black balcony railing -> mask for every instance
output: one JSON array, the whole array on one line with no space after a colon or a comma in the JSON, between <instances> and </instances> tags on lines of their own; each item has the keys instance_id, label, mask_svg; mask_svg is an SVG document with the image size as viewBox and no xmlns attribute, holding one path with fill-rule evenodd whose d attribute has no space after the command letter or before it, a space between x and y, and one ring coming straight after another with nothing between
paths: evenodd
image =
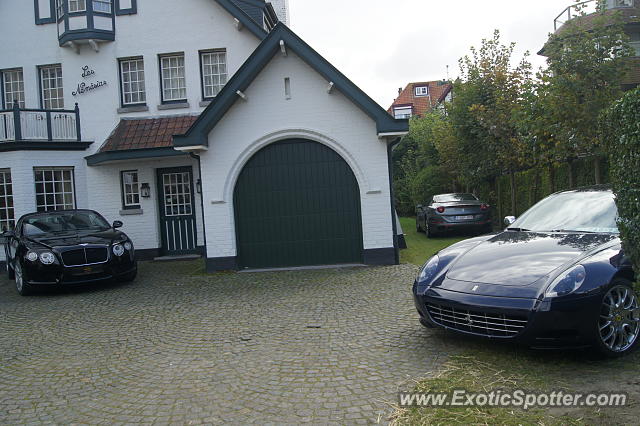
<instances>
[{"instance_id":1,"label":"black balcony railing","mask_svg":"<svg viewBox=\"0 0 640 426\"><path fill-rule=\"evenodd\" d=\"M80 117L78 104L76 102L74 110L60 110L28 109L20 108L16 101L12 109L0 110L0 142L19 141L55 141L66 142L81 141Z\"/></svg>"}]
</instances>

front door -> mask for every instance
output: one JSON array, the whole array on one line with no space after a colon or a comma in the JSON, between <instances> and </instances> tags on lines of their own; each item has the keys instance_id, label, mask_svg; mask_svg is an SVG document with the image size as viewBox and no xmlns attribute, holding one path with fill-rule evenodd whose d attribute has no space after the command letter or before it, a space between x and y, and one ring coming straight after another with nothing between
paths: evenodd
<instances>
[{"instance_id":1,"label":"front door","mask_svg":"<svg viewBox=\"0 0 640 426\"><path fill-rule=\"evenodd\" d=\"M160 221L160 229L162 244L161 250L163 255L171 255L192 254L197 252L197 245L195 211L195 201L193 187L193 175L191 167L177 167L179 168L157 169Z\"/></svg>"}]
</instances>

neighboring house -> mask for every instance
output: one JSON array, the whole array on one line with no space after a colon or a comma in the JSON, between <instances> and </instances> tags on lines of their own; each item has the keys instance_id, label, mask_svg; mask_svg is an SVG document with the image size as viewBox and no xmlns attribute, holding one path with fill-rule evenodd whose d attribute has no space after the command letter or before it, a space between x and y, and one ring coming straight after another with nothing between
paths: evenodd
<instances>
[{"instance_id":1,"label":"neighboring house","mask_svg":"<svg viewBox=\"0 0 640 426\"><path fill-rule=\"evenodd\" d=\"M403 90L401 87L398 91L398 96L388 110L388 112L398 119L406 119L415 116L421 116L451 100L452 92L452 84L444 80L439 81L409 83Z\"/></svg>"},{"instance_id":2,"label":"neighboring house","mask_svg":"<svg viewBox=\"0 0 640 426\"><path fill-rule=\"evenodd\" d=\"M605 9L605 13L610 14L619 13L624 23L625 31L630 39L630 43L635 52L635 56L629 59L630 64L629 71L623 81L623 89L628 90L635 88L640 84L640 0L606 0L602 5ZM584 15L580 12L581 8L589 7L593 10L597 10L599 0L588 0L577 5L571 5L565 8L554 20L554 31L558 34L562 33L564 24L570 21L577 23L585 28L589 28L596 16L594 13ZM545 56L544 48L538 54Z\"/></svg>"},{"instance_id":3,"label":"neighboring house","mask_svg":"<svg viewBox=\"0 0 640 426\"><path fill-rule=\"evenodd\" d=\"M0 222L10 228L18 217L28 212L73 208L92 208L111 220L122 220L141 258L197 253L206 255L209 270L249 267L296 266L327 263L361 263L380 264L397 262L397 242L388 169L389 147L409 129L406 121L393 118L279 21L288 19L287 1L239 0L182 0L179 6L168 0L3 0L0 4L0 27L13 41L0 46L0 73L3 103L0 107Z\"/></svg>"}]
</instances>

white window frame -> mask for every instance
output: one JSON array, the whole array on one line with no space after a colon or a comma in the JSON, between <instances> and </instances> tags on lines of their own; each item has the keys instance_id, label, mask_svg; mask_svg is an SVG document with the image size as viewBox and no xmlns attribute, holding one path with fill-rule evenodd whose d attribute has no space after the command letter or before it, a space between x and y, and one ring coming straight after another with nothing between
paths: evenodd
<instances>
[{"instance_id":1,"label":"white window frame","mask_svg":"<svg viewBox=\"0 0 640 426\"><path fill-rule=\"evenodd\" d=\"M121 172L121 183L122 197L123 209L139 209L141 204L140 201L141 197L140 192L140 183L138 170L125 170ZM128 180L127 176L132 178Z\"/></svg>"},{"instance_id":2,"label":"white window frame","mask_svg":"<svg viewBox=\"0 0 640 426\"><path fill-rule=\"evenodd\" d=\"M411 106L402 106L398 107L394 107L393 112L394 110L394 118L399 119L404 119L411 118L411 117L413 113L413 107Z\"/></svg>"},{"instance_id":3,"label":"white window frame","mask_svg":"<svg viewBox=\"0 0 640 426\"><path fill-rule=\"evenodd\" d=\"M74 209L76 204L75 197L75 180L73 167L34 167L34 178L36 194L35 204L37 212L42 212L60 210Z\"/></svg>"},{"instance_id":4,"label":"white window frame","mask_svg":"<svg viewBox=\"0 0 640 426\"><path fill-rule=\"evenodd\" d=\"M417 86L414 88L414 92L415 96L420 97L430 96L429 95L429 87L427 86Z\"/></svg>"},{"instance_id":5,"label":"white window frame","mask_svg":"<svg viewBox=\"0 0 640 426\"><path fill-rule=\"evenodd\" d=\"M160 55L160 61L161 87L161 99L163 103L182 102L187 101L185 62L185 57L184 53L175 53L177 54Z\"/></svg>"},{"instance_id":6,"label":"white window frame","mask_svg":"<svg viewBox=\"0 0 640 426\"><path fill-rule=\"evenodd\" d=\"M627 0L615 0L615 3L616 7L634 7L634 1L632 0L630 0L630 4L622 4Z\"/></svg>"},{"instance_id":7,"label":"white window frame","mask_svg":"<svg viewBox=\"0 0 640 426\"><path fill-rule=\"evenodd\" d=\"M94 12L105 13L111 14L113 9L112 0L92 0L93 2L93 10Z\"/></svg>"},{"instance_id":8,"label":"white window frame","mask_svg":"<svg viewBox=\"0 0 640 426\"><path fill-rule=\"evenodd\" d=\"M137 58L132 58L120 59L119 62L121 90L121 96L122 106L141 105L146 105L146 90L145 83L144 60L141 56ZM131 67L135 65L135 70Z\"/></svg>"},{"instance_id":9,"label":"white window frame","mask_svg":"<svg viewBox=\"0 0 640 426\"><path fill-rule=\"evenodd\" d=\"M63 15L64 17L64 4L63 0L56 0L56 19L59 20Z\"/></svg>"},{"instance_id":10,"label":"white window frame","mask_svg":"<svg viewBox=\"0 0 640 426\"><path fill-rule=\"evenodd\" d=\"M228 81L228 75L226 51L225 49L218 50L200 51L201 75L201 81L203 97L204 100L210 100L216 97Z\"/></svg>"},{"instance_id":11,"label":"white window frame","mask_svg":"<svg viewBox=\"0 0 640 426\"><path fill-rule=\"evenodd\" d=\"M11 174L11 169L0 169L0 230L9 229L13 229L15 225L15 213L13 201L13 196Z\"/></svg>"},{"instance_id":12,"label":"white window frame","mask_svg":"<svg viewBox=\"0 0 640 426\"><path fill-rule=\"evenodd\" d=\"M86 0L68 0L68 9L69 13L81 12L85 12L86 10Z\"/></svg>"},{"instance_id":13,"label":"white window frame","mask_svg":"<svg viewBox=\"0 0 640 426\"><path fill-rule=\"evenodd\" d=\"M0 83L2 86L3 100L0 104L3 108L8 109L13 108L14 100L17 100L20 108L25 108L24 83L24 77L22 68L18 68L14 69L0 70Z\"/></svg>"},{"instance_id":14,"label":"white window frame","mask_svg":"<svg viewBox=\"0 0 640 426\"><path fill-rule=\"evenodd\" d=\"M39 66L41 101L42 109L49 109L53 110L58 109L64 109L64 91L63 84L62 65L57 65Z\"/></svg>"}]
</instances>

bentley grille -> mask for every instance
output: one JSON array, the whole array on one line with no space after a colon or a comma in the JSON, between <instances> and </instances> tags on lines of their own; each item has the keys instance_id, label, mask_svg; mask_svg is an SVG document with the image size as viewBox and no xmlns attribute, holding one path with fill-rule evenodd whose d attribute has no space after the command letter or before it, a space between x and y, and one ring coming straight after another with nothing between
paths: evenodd
<instances>
[{"instance_id":1,"label":"bentley grille","mask_svg":"<svg viewBox=\"0 0 640 426\"><path fill-rule=\"evenodd\" d=\"M427 309L433 321L440 325L450 328L482 335L496 337L511 337L516 335L524 329L527 324L527 319L523 316L513 316L502 314L489 313L480 311L460 309L431 303L427 305Z\"/></svg>"},{"instance_id":2,"label":"bentley grille","mask_svg":"<svg viewBox=\"0 0 640 426\"><path fill-rule=\"evenodd\" d=\"M105 263L108 259L108 248L104 247L87 247L85 248L75 249L66 251L61 254L63 262L66 266L76 266L89 265L99 263Z\"/></svg>"}]
</instances>

